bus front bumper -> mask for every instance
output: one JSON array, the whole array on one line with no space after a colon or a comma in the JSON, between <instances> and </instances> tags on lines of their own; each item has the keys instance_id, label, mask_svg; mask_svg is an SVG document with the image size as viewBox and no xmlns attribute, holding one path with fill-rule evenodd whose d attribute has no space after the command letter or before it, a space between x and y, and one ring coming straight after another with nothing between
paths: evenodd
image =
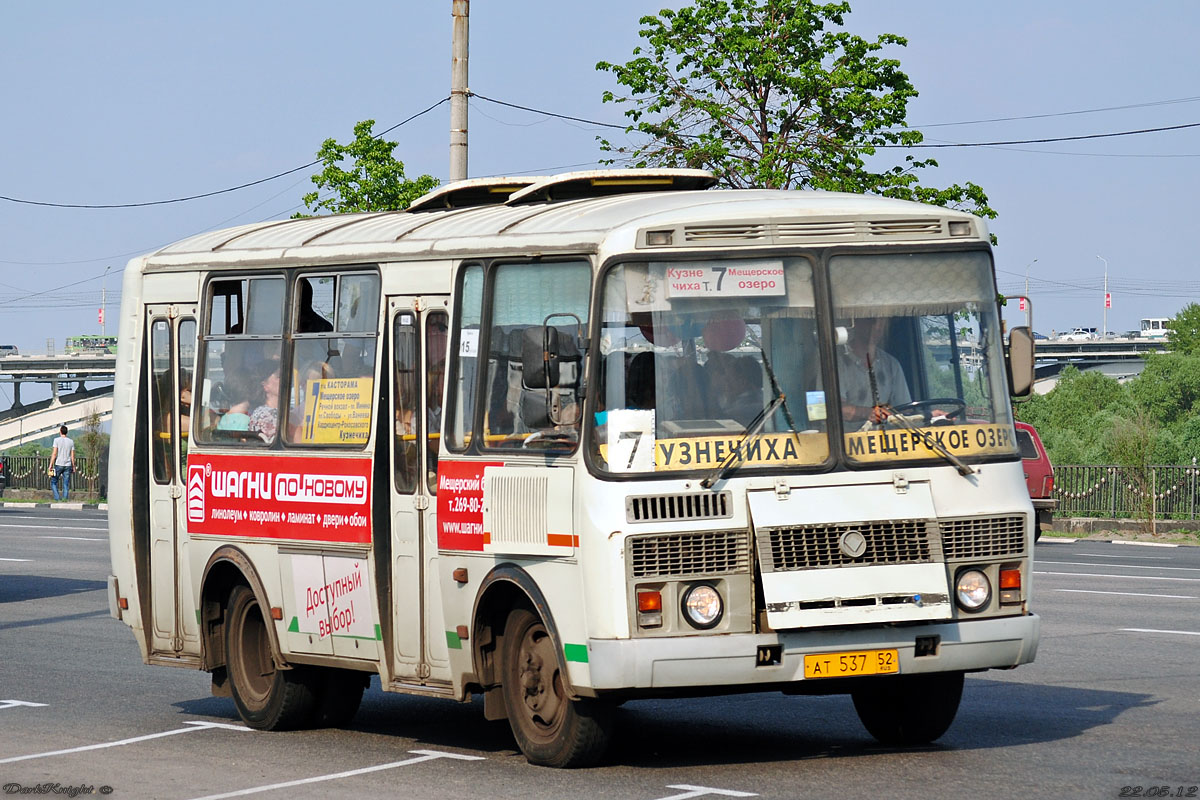
<instances>
[{"instance_id":1,"label":"bus front bumper","mask_svg":"<svg viewBox=\"0 0 1200 800\"><path fill-rule=\"evenodd\" d=\"M753 634L695 635L674 637L614 640L590 639L588 643L588 670L591 690L599 691L629 689L673 689L711 687L742 687L804 681L804 656L876 649L897 649L901 674L1009 668L1034 661L1039 640L1040 618L1034 614L1019 616L883 628L824 629ZM782 657L774 664L759 666L759 647L782 646ZM917 656L915 651L918 638L939 637L935 653Z\"/></svg>"}]
</instances>

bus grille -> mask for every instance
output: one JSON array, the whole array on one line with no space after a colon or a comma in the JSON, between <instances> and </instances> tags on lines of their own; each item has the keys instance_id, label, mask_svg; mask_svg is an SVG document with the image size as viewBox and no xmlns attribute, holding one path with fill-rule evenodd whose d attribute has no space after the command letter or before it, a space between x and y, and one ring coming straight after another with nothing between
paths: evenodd
<instances>
[{"instance_id":1,"label":"bus grille","mask_svg":"<svg viewBox=\"0 0 1200 800\"><path fill-rule=\"evenodd\" d=\"M764 572L779 572L832 567L929 563L936 560L929 533L929 522L925 520L885 520L769 530L758 534L759 559ZM866 541L864 553L856 559L846 555L839 546L842 536L851 531L858 531Z\"/></svg>"},{"instance_id":2,"label":"bus grille","mask_svg":"<svg viewBox=\"0 0 1200 800\"><path fill-rule=\"evenodd\" d=\"M1019 515L1014 516L984 517L940 520L946 559L971 559L1004 556L1020 556L1026 552L1026 517Z\"/></svg>"},{"instance_id":3,"label":"bus grille","mask_svg":"<svg viewBox=\"0 0 1200 800\"><path fill-rule=\"evenodd\" d=\"M715 531L631 537L628 542L631 575L635 578L690 576L749 572L750 565L749 533L744 531Z\"/></svg>"},{"instance_id":4,"label":"bus grille","mask_svg":"<svg viewBox=\"0 0 1200 800\"><path fill-rule=\"evenodd\" d=\"M712 493L690 493L686 494L628 497L626 501L627 521L631 523L664 521L718 519L732 517L731 493L727 491Z\"/></svg>"}]
</instances>

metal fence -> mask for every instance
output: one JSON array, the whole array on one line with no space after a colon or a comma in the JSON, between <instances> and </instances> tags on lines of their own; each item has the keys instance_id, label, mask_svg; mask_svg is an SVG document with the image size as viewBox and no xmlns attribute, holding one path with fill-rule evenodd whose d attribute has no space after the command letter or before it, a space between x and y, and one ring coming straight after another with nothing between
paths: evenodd
<instances>
[{"instance_id":1,"label":"metal fence","mask_svg":"<svg viewBox=\"0 0 1200 800\"><path fill-rule=\"evenodd\" d=\"M49 495L51 491L49 474L50 460L48 456L6 456L7 464L7 489L41 491ZM100 474L102 470L92 463L95 459L76 454L75 467L71 478L70 491L72 496L81 495L99 497L106 489L107 476Z\"/></svg>"},{"instance_id":2,"label":"metal fence","mask_svg":"<svg viewBox=\"0 0 1200 800\"><path fill-rule=\"evenodd\" d=\"M1187 520L1198 519L1198 480L1200 469L1194 464L1189 466L1157 465L1144 468L1125 467L1114 465L1058 465L1054 466L1055 496L1059 502L1056 516L1100 516L1113 518Z\"/></svg>"}]
</instances>

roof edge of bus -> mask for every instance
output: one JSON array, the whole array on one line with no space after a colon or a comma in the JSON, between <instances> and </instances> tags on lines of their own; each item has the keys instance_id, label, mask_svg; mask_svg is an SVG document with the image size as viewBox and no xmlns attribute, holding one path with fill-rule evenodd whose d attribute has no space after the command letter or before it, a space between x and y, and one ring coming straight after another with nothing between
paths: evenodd
<instances>
[{"instance_id":1,"label":"roof edge of bus","mask_svg":"<svg viewBox=\"0 0 1200 800\"><path fill-rule=\"evenodd\" d=\"M462 180L442 185L414 200L406 210L411 213L426 211L473 207L485 205L498 205L507 201L511 195L542 180L541 176L495 176Z\"/></svg>"}]
</instances>

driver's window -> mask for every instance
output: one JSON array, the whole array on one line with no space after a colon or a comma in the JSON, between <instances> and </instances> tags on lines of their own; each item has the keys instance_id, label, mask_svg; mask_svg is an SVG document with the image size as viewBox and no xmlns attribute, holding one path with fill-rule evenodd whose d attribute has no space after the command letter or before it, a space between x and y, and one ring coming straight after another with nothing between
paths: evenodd
<instances>
[{"instance_id":1,"label":"driver's window","mask_svg":"<svg viewBox=\"0 0 1200 800\"><path fill-rule=\"evenodd\" d=\"M581 344L587 323L592 270L587 262L560 263L509 263L496 266L488 299L492 309L487 351L483 446L489 448L519 447L546 449L573 449L581 417L580 393L583 359ZM553 368L546 368L546 352L556 362Z\"/></svg>"}]
</instances>

